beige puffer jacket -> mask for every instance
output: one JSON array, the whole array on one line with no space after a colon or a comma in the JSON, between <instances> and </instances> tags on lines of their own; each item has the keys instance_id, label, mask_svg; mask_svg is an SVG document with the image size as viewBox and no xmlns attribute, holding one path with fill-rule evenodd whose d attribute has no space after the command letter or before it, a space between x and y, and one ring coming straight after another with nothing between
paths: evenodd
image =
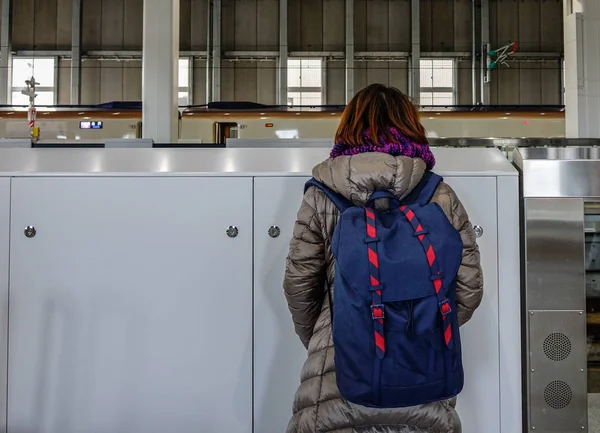
<instances>
[{"instance_id":1,"label":"beige puffer jacket","mask_svg":"<svg viewBox=\"0 0 600 433\"><path fill-rule=\"evenodd\" d=\"M339 215L337 208L326 197L322 191L311 187L305 194L298 216L290 246L283 286L297 334L308 350L308 358L301 372L301 384L296 394L293 406L293 415L286 433L461 433L461 425L454 407L454 400L401 409L373 409L351 404L342 398L336 385L329 302L325 287L334 287L334 260L331 249L331 240ZM425 172L425 163L419 158L397 157L382 153L364 153L354 156L343 156L327 160L313 168L314 177L357 205L364 205L375 189L386 189L403 199L417 184ZM455 228L459 230L464 244L463 260L459 271L456 297L458 318L461 325L468 321L482 300L483 280L475 234L466 212L453 190L446 183L441 183L433 198L441 207ZM387 203L376 203L376 207L385 207Z\"/></svg>"}]
</instances>

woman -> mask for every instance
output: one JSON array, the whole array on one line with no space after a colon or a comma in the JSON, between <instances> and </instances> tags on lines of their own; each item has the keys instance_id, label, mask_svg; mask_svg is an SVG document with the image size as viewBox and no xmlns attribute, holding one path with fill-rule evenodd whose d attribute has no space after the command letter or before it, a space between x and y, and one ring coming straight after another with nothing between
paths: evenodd
<instances>
[{"instance_id":1,"label":"woman","mask_svg":"<svg viewBox=\"0 0 600 433\"><path fill-rule=\"evenodd\" d=\"M352 404L342 398L336 384L329 299L325 290L334 287L334 261L331 248L331 240L340 212L321 190L310 187L304 196L291 242L283 286L294 323L296 332L308 350L308 357L301 374L301 384L296 395L288 433L461 433L460 421L454 408L455 400L398 409L373 409ZM434 167L435 159L429 148L417 110L406 96L396 89L374 84L360 91L345 108L330 157L313 169L315 179L359 206L363 206L375 190L388 190L401 199L407 196L427 171ZM483 280L475 234L466 212L453 190L443 181L438 187L432 201L438 203L452 224L460 233L464 246L462 262L457 275L456 307L460 326L467 322L482 300ZM387 206L385 201L376 203L376 207Z\"/></svg>"}]
</instances>

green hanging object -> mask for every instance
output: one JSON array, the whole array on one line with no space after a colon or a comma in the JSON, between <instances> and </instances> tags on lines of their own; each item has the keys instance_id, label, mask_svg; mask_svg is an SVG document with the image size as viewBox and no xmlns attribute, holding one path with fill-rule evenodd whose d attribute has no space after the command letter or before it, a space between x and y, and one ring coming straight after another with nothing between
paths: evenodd
<instances>
[{"instance_id":1,"label":"green hanging object","mask_svg":"<svg viewBox=\"0 0 600 433\"><path fill-rule=\"evenodd\" d=\"M490 64L489 69L492 70L496 68L497 67L497 63L496 61L492 61Z\"/></svg>"}]
</instances>

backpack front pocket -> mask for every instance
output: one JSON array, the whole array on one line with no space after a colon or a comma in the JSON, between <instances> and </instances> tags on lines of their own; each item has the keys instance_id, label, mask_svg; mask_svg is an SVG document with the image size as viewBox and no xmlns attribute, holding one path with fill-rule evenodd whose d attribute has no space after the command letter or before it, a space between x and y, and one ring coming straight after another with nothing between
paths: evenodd
<instances>
[{"instance_id":1,"label":"backpack front pocket","mask_svg":"<svg viewBox=\"0 0 600 433\"><path fill-rule=\"evenodd\" d=\"M441 331L442 325L442 316L440 311L438 297L435 295L409 301L410 321L409 329L412 335L423 335Z\"/></svg>"}]
</instances>

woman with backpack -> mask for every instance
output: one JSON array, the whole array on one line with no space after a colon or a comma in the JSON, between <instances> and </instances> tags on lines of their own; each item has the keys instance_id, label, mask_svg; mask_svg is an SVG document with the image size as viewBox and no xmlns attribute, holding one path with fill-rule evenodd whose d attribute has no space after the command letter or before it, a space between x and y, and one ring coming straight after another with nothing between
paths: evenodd
<instances>
[{"instance_id":1,"label":"woman with backpack","mask_svg":"<svg viewBox=\"0 0 600 433\"><path fill-rule=\"evenodd\" d=\"M453 190L432 172L435 163L416 109L407 97L396 89L374 83L357 93L344 111L330 158L314 168L312 180L307 184L290 245L283 286L297 334L308 350L308 357L301 374L301 384L296 394L287 433L461 433L461 424L454 407L455 397L463 387L463 376L459 327L469 320L483 297L483 279L475 233L464 208Z\"/></svg>"}]
</instances>

